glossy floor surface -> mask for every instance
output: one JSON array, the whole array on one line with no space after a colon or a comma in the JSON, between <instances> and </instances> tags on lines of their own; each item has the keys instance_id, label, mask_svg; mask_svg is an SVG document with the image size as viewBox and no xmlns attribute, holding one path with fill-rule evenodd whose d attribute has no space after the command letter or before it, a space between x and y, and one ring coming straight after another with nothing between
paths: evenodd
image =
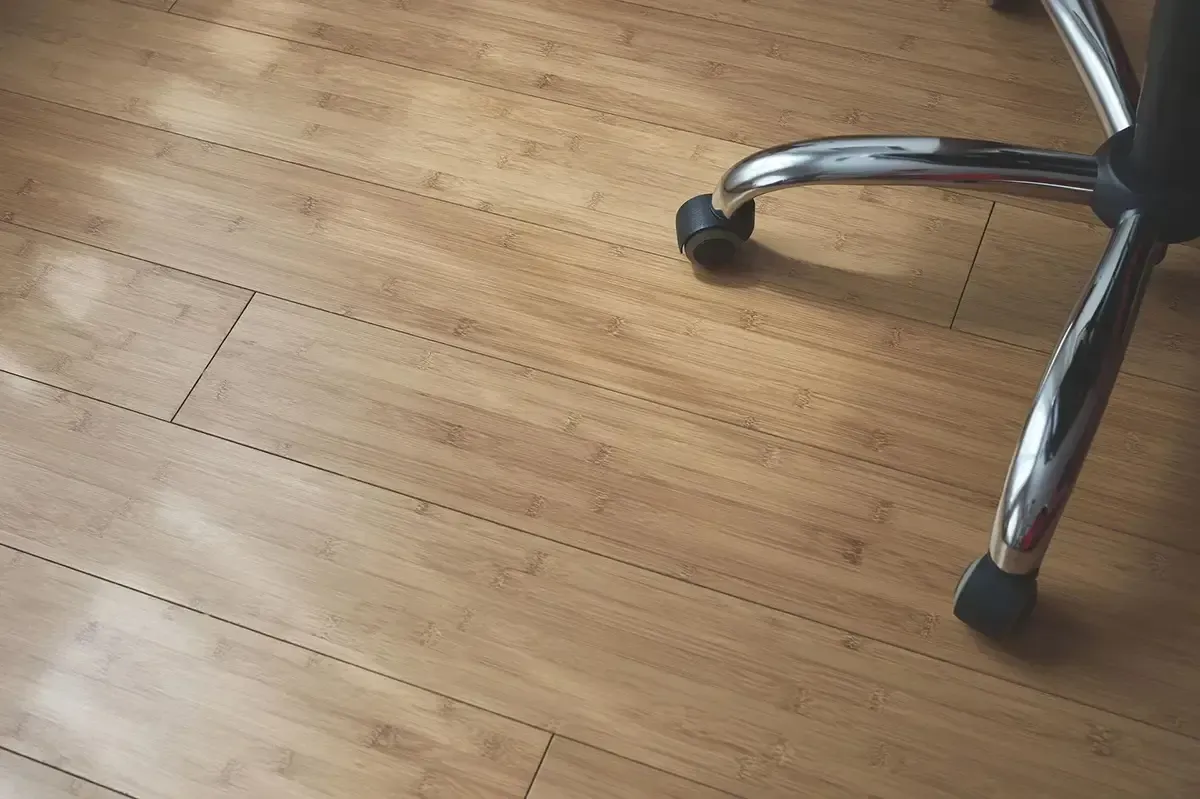
<instances>
[{"instance_id":1,"label":"glossy floor surface","mask_svg":"<svg viewBox=\"0 0 1200 799\"><path fill-rule=\"evenodd\" d=\"M791 138L867 132L942 133L1091 151L1103 134L1048 20L1036 8L1003 15L971 0L5 0L0 22L0 798L357 797L611 799L1046 797L1195 797L1200 795L1200 424L1200 249L1176 246L1155 276L1123 377L1042 579L1042 604L1032 625L1002 647L980 640L951 617L948 599L962 567L985 548L995 499L1035 382L1107 235L1077 209L946 192L868 188L786 193L765 199L749 264L723 279L698 279L674 250L673 210L751 149ZM1112 3L1135 52L1144 46L1148 2Z\"/></svg>"}]
</instances>

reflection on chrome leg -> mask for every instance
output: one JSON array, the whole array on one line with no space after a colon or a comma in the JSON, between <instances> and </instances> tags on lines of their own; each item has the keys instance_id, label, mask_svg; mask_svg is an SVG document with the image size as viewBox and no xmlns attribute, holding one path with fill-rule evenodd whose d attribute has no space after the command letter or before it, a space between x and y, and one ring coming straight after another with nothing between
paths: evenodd
<instances>
[{"instance_id":1,"label":"reflection on chrome leg","mask_svg":"<svg viewBox=\"0 0 1200 799\"><path fill-rule=\"evenodd\" d=\"M1080 471L1118 375L1137 316L1146 282L1161 248L1138 213L1128 212L1114 231L1104 255L1076 307L1040 385L1009 470L993 528L990 553L995 563L1008 574L1029 574L1039 567Z\"/></svg>"},{"instance_id":2,"label":"reflection on chrome leg","mask_svg":"<svg viewBox=\"0 0 1200 799\"><path fill-rule=\"evenodd\" d=\"M1090 200L1098 172L1094 157L990 142L950 138L894 136L850 136L797 142L761 151L741 160L724 175L712 197L713 208L728 218L756 196L795 186L853 184L901 185L967 189L1087 204Z\"/></svg>"},{"instance_id":3,"label":"reflection on chrome leg","mask_svg":"<svg viewBox=\"0 0 1200 799\"><path fill-rule=\"evenodd\" d=\"M1107 131L1111 135L1132 125L1140 91L1139 80L1102 0L1043 0L1075 64Z\"/></svg>"}]
</instances>

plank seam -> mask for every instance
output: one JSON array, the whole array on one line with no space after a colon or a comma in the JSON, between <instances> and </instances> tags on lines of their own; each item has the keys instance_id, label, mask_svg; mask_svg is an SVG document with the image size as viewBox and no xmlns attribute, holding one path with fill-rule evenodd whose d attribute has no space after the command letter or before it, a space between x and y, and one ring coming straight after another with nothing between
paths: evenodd
<instances>
[{"instance_id":1,"label":"plank seam","mask_svg":"<svg viewBox=\"0 0 1200 799\"><path fill-rule=\"evenodd\" d=\"M524 799L528 799L535 785L541 770L548 756L551 747L556 737L555 733L551 732L544 751L541 758L538 763L529 785L524 793Z\"/></svg>"},{"instance_id":2,"label":"plank seam","mask_svg":"<svg viewBox=\"0 0 1200 799\"><path fill-rule=\"evenodd\" d=\"M105 784L81 775L60 766L55 765L28 754L16 750L8 746L0 745L0 751L4 751L15 756L37 764L75 779L98 787L111 793L131 799L139 799L135 795L111 787Z\"/></svg>"},{"instance_id":3,"label":"plank seam","mask_svg":"<svg viewBox=\"0 0 1200 799\"><path fill-rule=\"evenodd\" d=\"M970 281L984 242L987 236L989 227L997 204L993 201L990 208L965 280L964 279L963 287L953 313L949 328L953 329L970 283Z\"/></svg>"},{"instance_id":4,"label":"plank seam","mask_svg":"<svg viewBox=\"0 0 1200 799\"><path fill-rule=\"evenodd\" d=\"M256 295L252 290L250 296L226 332L192 385L168 421L173 422L201 381L206 372L222 349Z\"/></svg>"}]
</instances>

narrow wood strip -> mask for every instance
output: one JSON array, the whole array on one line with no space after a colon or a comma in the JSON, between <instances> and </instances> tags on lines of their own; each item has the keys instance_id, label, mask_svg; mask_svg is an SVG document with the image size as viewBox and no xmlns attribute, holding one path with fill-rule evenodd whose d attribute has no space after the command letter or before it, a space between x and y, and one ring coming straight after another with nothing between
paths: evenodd
<instances>
[{"instance_id":1,"label":"narrow wood strip","mask_svg":"<svg viewBox=\"0 0 1200 799\"><path fill-rule=\"evenodd\" d=\"M820 0L745 0L735 5L719 0L634 0L637 4L832 44L937 67L949 67L975 77L1010 80L1033 92L1042 87L1082 93L1083 89L1054 26L1038 2L1012 3L1003 12L990 8L988 2L929 0L845 0L834 5ZM1144 64L1153 0L1110 0L1106 4L1114 18L1137 69Z\"/></svg>"}]
</instances>

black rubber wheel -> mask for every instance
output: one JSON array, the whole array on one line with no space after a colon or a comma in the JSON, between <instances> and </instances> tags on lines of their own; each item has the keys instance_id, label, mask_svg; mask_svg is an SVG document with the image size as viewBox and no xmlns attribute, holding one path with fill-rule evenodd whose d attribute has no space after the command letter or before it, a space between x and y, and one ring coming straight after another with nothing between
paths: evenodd
<instances>
[{"instance_id":1,"label":"black rubber wheel","mask_svg":"<svg viewBox=\"0 0 1200 799\"><path fill-rule=\"evenodd\" d=\"M956 588L954 599L954 615L977 632L992 638L1001 638L1015 631L1028 619L1037 602L1037 574L1015 575L1002 571L986 553L967 567Z\"/></svg>"},{"instance_id":2,"label":"black rubber wheel","mask_svg":"<svg viewBox=\"0 0 1200 799\"><path fill-rule=\"evenodd\" d=\"M755 218L754 201L744 204L730 219L713 209L710 194L694 197L683 204L677 211L676 220L677 243L681 251L693 264L706 269L713 269L726 266L733 262L740 247L753 234Z\"/></svg>"}]
</instances>

